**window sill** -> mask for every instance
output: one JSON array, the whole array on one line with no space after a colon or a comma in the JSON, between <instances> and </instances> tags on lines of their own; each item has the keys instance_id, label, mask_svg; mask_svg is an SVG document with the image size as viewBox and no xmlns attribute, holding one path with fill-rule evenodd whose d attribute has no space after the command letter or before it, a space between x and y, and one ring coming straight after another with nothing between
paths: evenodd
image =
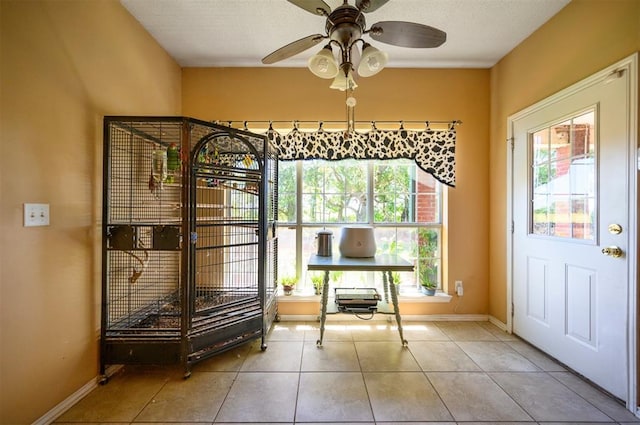
<instances>
[{"instance_id":1,"label":"window sill","mask_svg":"<svg viewBox=\"0 0 640 425\"><path fill-rule=\"evenodd\" d=\"M412 294L402 294L398 296L398 302L401 303L449 303L454 297L443 292L437 292L434 296L430 296L418 293ZM314 302L321 303L321 295L313 295L297 294L295 293L291 295L286 295L278 294L277 299L279 303L308 302Z\"/></svg>"}]
</instances>

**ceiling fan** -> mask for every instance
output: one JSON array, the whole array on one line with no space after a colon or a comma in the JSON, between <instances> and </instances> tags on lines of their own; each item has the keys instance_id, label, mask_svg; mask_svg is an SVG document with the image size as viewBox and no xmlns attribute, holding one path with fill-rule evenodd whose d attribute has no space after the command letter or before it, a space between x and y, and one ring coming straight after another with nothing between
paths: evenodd
<instances>
[{"instance_id":1,"label":"ceiling fan","mask_svg":"<svg viewBox=\"0 0 640 425\"><path fill-rule=\"evenodd\" d=\"M387 62L389 56L360 38L367 33L373 40L392 45L413 48L433 48L442 45L446 40L446 33L438 29L422 24L400 21L380 21L366 28L365 14L375 11L390 0L356 0L354 6L343 0L343 4L333 10L322 0L287 0L291 3L313 14L326 17L325 34L313 34L283 46L262 59L262 64L272 64L291 57L312 47L324 40L329 39L328 43L315 55L308 60L308 67L318 77L329 79L334 78L331 88L342 90L351 90L357 87L353 73L366 77L374 75L383 69ZM339 62L335 60L332 45L338 46L339 52ZM362 42L362 53L356 46L356 42Z\"/></svg>"}]
</instances>

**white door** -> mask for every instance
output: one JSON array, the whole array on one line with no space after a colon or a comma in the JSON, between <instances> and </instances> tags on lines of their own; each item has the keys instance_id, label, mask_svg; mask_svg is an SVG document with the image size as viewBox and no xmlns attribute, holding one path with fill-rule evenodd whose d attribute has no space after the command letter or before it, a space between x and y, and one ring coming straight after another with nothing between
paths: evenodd
<instances>
[{"instance_id":1,"label":"white door","mask_svg":"<svg viewBox=\"0 0 640 425\"><path fill-rule=\"evenodd\" d=\"M630 199L634 199L630 185L631 126L629 117L631 81L629 67L583 84L570 92L543 102L510 120L513 139L511 204L513 223L512 246L512 298L513 332L551 355L621 399L627 400L629 370L628 365L629 283Z\"/></svg>"}]
</instances>

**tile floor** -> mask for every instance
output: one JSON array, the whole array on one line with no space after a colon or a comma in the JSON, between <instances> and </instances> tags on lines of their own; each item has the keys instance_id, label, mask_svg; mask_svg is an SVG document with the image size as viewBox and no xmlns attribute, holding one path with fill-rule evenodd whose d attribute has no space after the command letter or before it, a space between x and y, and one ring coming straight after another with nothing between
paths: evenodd
<instances>
[{"instance_id":1,"label":"tile floor","mask_svg":"<svg viewBox=\"0 0 640 425\"><path fill-rule=\"evenodd\" d=\"M322 348L316 347L319 323L312 322L276 322L269 335L267 351L262 352L258 340L195 365L189 379L182 379L182 370L177 367L126 367L106 384L97 388L58 419L56 423L108 424L209 424L234 423L288 424L301 423L401 424L545 423L636 423L640 421L621 405L518 338L509 335L487 322L404 322L404 329L409 348L402 348L395 324L385 321L329 322L327 326Z\"/></svg>"}]
</instances>

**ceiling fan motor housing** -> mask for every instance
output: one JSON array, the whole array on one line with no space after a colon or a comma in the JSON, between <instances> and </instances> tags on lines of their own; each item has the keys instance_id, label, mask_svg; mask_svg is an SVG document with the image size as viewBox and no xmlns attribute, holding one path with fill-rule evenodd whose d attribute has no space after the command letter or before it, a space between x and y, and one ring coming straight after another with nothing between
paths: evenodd
<instances>
[{"instance_id":1,"label":"ceiling fan motor housing","mask_svg":"<svg viewBox=\"0 0 640 425\"><path fill-rule=\"evenodd\" d=\"M365 30L366 25L365 18L362 12L356 8L347 4L338 7L328 16L326 24L326 31L330 38L340 44L345 52L347 51L353 41L357 40L361 37Z\"/></svg>"}]
</instances>

